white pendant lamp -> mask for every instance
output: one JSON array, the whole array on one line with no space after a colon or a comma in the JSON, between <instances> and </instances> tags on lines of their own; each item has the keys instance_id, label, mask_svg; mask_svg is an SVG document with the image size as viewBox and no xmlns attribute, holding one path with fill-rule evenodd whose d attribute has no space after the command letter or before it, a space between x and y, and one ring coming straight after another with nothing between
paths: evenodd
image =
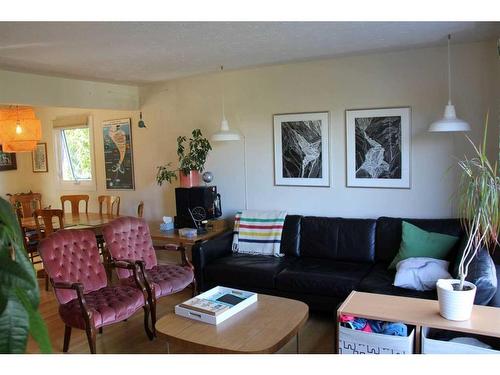
<instances>
[{"instance_id":1,"label":"white pendant lamp","mask_svg":"<svg viewBox=\"0 0 500 375\"><path fill-rule=\"evenodd\" d=\"M237 131L229 129L229 123L225 117L224 94L224 89L223 87L222 100L222 120L220 126L220 130L212 135L211 140L214 141L237 141L241 140L241 134ZM221 73L223 70L223 66L221 66Z\"/></svg>"},{"instance_id":2,"label":"white pendant lamp","mask_svg":"<svg viewBox=\"0 0 500 375\"><path fill-rule=\"evenodd\" d=\"M445 108L443 118L431 124L428 130L431 132L461 132L470 131L470 125L465 121L456 117L456 113L454 105L451 102L451 76L450 53L450 43L451 35L448 35L448 93L449 98L448 103Z\"/></svg>"}]
</instances>

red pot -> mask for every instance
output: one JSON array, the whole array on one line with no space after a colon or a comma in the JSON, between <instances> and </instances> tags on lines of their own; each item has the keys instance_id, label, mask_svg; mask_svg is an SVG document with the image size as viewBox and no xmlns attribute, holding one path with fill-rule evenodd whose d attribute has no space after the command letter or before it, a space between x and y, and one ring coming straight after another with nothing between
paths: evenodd
<instances>
[{"instance_id":1,"label":"red pot","mask_svg":"<svg viewBox=\"0 0 500 375\"><path fill-rule=\"evenodd\" d=\"M181 171L179 171L180 179L180 187L188 188L201 185L200 184L200 172L199 172L195 170L191 170L189 174L185 174Z\"/></svg>"}]
</instances>

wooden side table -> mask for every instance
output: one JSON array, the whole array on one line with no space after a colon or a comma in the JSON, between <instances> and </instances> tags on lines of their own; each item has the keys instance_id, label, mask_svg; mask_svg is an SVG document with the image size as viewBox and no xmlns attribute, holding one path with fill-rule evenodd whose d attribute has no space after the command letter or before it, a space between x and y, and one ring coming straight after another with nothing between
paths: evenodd
<instances>
[{"instance_id":1,"label":"wooden side table","mask_svg":"<svg viewBox=\"0 0 500 375\"><path fill-rule=\"evenodd\" d=\"M362 318L402 323L415 326L415 352L420 354L421 335L422 327L441 329L482 335L500 338L500 309L493 307L474 305L470 320L461 322L451 321L440 316L438 300L430 300L368 293L353 291L337 310L337 323L335 351L339 353L339 318L341 314L351 315Z\"/></svg>"},{"instance_id":2,"label":"wooden side table","mask_svg":"<svg viewBox=\"0 0 500 375\"><path fill-rule=\"evenodd\" d=\"M168 250L168 245L172 245L176 246L178 251L185 254L186 248L191 246L198 242L212 239L220 235L229 230L227 226L220 225L215 229L208 230L207 232L193 237L188 237L180 236L177 229L166 231L160 231L160 221L156 221L149 223L150 232L152 240L167 245L164 250Z\"/></svg>"}]
</instances>

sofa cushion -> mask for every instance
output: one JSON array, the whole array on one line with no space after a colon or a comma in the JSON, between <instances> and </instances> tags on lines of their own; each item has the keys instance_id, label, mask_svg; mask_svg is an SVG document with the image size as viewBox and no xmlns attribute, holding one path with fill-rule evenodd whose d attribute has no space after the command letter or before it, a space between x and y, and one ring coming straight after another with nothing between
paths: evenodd
<instances>
[{"instance_id":1,"label":"sofa cushion","mask_svg":"<svg viewBox=\"0 0 500 375\"><path fill-rule=\"evenodd\" d=\"M496 267L492 258L486 248L481 248L473 258L469 265L466 280L474 284L477 288L474 301L474 304L481 305L487 305L495 295L497 290L497 274ZM467 242L466 238L464 237L461 242L453 271L454 278L459 278L458 271L461 258ZM469 254L469 259L474 254Z\"/></svg>"},{"instance_id":2,"label":"sofa cushion","mask_svg":"<svg viewBox=\"0 0 500 375\"><path fill-rule=\"evenodd\" d=\"M497 289L494 296L492 298L489 303L489 306L498 307L500 308L500 265L496 264L495 266L496 270L497 280Z\"/></svg>"},{"instance_id":3,"label":"sofa cushion","mask_svg":"<svg viewBox=\"0 0 500 375\"><path fill-rule=\"evenodd\" d=\"M204 274L205 283L216 284L223 286L266 288L275 288L275 276L288 265L296 259L295 257L281 257L239 254L233 254L213 260L205 267Z\"/></svg>"},{"instance_id":4,"label":"sofa cushion","mask_svg":"<svg viewBox=\"0 0 500 375\"><path fill-rule=\"evenodd\" d=\"M278 290L287 292L306 293L344 298L348 296L349 294L369 271L372 265L367 263L358 263L312 258L301 258L279 273L276 279L276 285Z\"/></svg>"},{"instance_id":5,"label":"sofa cushion","mask_svg":"<svg viewBox=\"0 0 500 375\"><path fill-rule=\"evenodd\" d=\"M429 291L420 291L402 288L394 286L393 284L395 276L395 272L387 269L388 265L387 263L377 263L361 281L356 289L357 291L390 295L410 297L429 299L437 299L437 294L435 290Z\"/></svg>"},{"instance_id":6,"label":"sofa cushion","mask_svg":"<svg viewBox=\"0 0 500 375\"><path fill-rule=\"evenodd\" d=\"M375 231L376 221L372 219L352 219L336 218L314 217L303 217L301 225L301 240L300 251L301 257L310 257L327 259L350 262L373 262L375 251Z\"/></svg>"},{"instance_id":7,"label":"sofa cushion","mask_svg":"<svg viewBox=\"0 0 500 375\"><path fill-rule=\"evenodd\" d=\"M300 256L300 228L302 216L296 215L287 215L284 223L281 241L280 253L292 256Z\"/></svg>"},{"instance_id":8,"label":"sofa cushion","mask_svg":"<svg viewBox=\"0 0 500 375\"><path fill-rule=\"evenodd\" d=\"M402 237L402 222L403 220L420 228L427 231L451 235L460 238L463 234L459 219L408 219L385 217L381 217L377 220L376 231L376 252L375 261L390 263L392 261L399 250ZM452 260L458 249L459 243L450 251L450 256L446 260Z\"/></svg>"},{"instance_id":9,"label":"sofa cushion","mask_svg":"<svg viewBox=\"0 0 500 375\"><path fill-rule=\"evenodd\" d=\"M409 258L420 257L426 257L444 260L452 248L454 248L459 239L458 237L434 232L426 231L416 226L405 221L402 221L402 238L399 251L398 253L389 266L389 269L395 269L398 262Z\"/></svg>"}]
</instances>

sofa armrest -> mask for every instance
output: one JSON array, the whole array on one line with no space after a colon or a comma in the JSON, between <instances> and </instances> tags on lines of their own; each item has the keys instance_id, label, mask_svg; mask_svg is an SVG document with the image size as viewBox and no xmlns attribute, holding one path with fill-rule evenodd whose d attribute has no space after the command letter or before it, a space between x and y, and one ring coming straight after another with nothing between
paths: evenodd
<instances>
[{"instance_id":1,"label":"sofa armrest","mask_svg":"<svg viewBox=\"0 0 500 375\"><path fill-rule=\"evenodd\" d=\"M222 257L231 253L233 234L231 230L214 239L201 242L194 244L192 248L192 257L196 280L200 291L204 291L204 269L209 263L218 258Z\"/></svg>"}]
</instances>

